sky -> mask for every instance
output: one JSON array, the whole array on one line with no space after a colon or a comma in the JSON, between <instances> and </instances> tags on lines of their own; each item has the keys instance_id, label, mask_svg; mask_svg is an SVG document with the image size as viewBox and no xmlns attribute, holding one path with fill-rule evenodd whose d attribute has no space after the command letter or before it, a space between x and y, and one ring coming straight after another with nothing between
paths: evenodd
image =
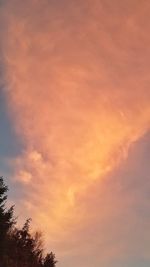
<instances>
[{"instance_id":1,"label":"sky","mask_svg":"<svg viewBox=\"0 0 150 267\"><path fill-rule=\"evenodd\" d=\"M0 171L4 176L10 188L10 205L14 202L20 225L27 217L32 217L33 229L41 229L44 236L46 249L54 251L58 259L58 267L136 267L150 267L150 234L149 230L150 220L150 167L149 163L150 155L150 79L149 75L150 61L150 38L149 34L150 22L149 14L150 10L150 1L130 0L75 0L28 0L24 1L14 0L0 1L0 116Z\"/></svg>"}]
</instances>

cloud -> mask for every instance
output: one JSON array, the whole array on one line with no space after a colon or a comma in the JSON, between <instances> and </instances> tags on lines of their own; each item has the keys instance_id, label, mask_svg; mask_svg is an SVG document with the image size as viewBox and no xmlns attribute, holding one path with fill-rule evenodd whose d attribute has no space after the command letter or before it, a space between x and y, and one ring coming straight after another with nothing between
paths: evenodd
<instances>
[{"instance_id":1,"label":"cloud","mask_svg":"<svg viewBox=\"0 0 150 267\"><path fill-rule=\"evenodd\" d=\"M59 251L62 252L64 259L63 263L60 262L60 266L69 266L69 262L73 262L74 266L78 265L87 266L98 266L103 264L103 266L134 266L142 264L142 266L148 266L150 261L149 252L150 237L149 232L150 212L148 199L150 190L149 175L150 170L149 165L149 150L150 138L149 134L133 145L129 152L129 156L126 161L121 163L119 168L109 175L107 177L103 182L97 181L78 201L77 209L79 214L82 214L82 223L75 226L77 227L72 226L72 230L70 236L65 243L65 248L63 242L59 244ZM64 251L69 253L65 255Z\"/></svg>"},{"instance_id":2,"label":"cloud","mask_svg":"<svg viewBox=\"0 0 150 267\"><path fill-rule=\"evenodd\" d=\"M150 6L149 2L133 1L127 1L126 5L116 0L113 4L106 1L69 1L65 0L60 2L31 0L24 2L13 0L5 3L3 9L5 24L7 29L3 36L3 54L5 65L6 92L10 109L17 133L22 139L25 145L25 149L19 157L14 160L15 175L14 180L19 181L26 192L26 197L20 200L20 207L24 210L24 214L32 213L39 226L45 224L45 230L50 234L52 241L65 240L72 229L73 225L84 224L82 220L82 210L78 213L79 200L90 191L93 185L100 181L103 185L104 178L117 167L120 162L127 157L130 146L149 130L150 119L149 60L150 54L149 47L150 41L149 34L149 20L148 11Z\"/></svg>"}]
</instances>

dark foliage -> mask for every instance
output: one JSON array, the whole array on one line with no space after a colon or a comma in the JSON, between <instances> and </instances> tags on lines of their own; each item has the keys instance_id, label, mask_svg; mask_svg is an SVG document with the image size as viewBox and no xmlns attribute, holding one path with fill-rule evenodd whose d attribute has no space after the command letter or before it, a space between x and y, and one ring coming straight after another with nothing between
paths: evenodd
<instances>
[{"instance_id":1,"label":"dark foliage","mask_svg":"<svg viewBox=\"0 0 150 267\"><path fill-rule=\"evenodd\" d=\"M8 190L7 185L6 187L3 181L2 177L0 177L0 262L3 262L3 257L6 252L7 242L7 235L12 227L14 223L13 214L13 207L7 210L5 206L5 205L7 198L7 194L6 194Z\"/></svg>"},{"instance_id":2,"label":"dark foliage","mask_svg":"<svg viewBox=\"0 0 150 267\"><path fill-rule=\"evenodd\" d=\"M8 189L4 182L2 177L0 177L0 267L55 267L57 262L55 259L55 255L52 252L47 254L45 257L43 254L43 250L41 238L41 234L37 232L34 235L30 233L30 219L27 220L22 228L18 229L15 225L16 222L14 218L14 206L9 209L6 208L7 193Z\"/></svg>"}]
</instances>

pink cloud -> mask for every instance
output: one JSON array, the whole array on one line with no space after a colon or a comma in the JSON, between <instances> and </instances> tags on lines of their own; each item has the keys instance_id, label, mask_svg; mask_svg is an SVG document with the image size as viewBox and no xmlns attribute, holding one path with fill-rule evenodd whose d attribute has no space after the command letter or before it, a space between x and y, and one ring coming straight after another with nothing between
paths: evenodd
<instances>
[{"instance_id":1,"label":"pink cloud","mask_svg":"<svg viewBox=\"0 0 150 267\"><path fill-rule=\"evenodd\" d=\"M7 26L7 31L4 35L4 54L6 71L7 91L8 100L17 133L24 140L25 150L14 162L15 175L14 180L20 182L27 192L27 197L20 202L18 209L24 208L24 215L31 213L37 225L43 227L51 237L51 242L58 248L60 242L65 248L65 241L75 229L74 239L81 233L83 228L88 227L87 223L96 219L96 225L100 224L104 230L107 248L110 241L106 231L110 226L110 220L114 221L111 226L116 230L113 215L116 211L114 206L101 208L101 212L97 214L98 196L101 195L105 204L112 202L114 191L108 197L104 178L115 170L122 161L127 158L130 146L149 130L150 118L149 61L150 53L149 48L150 40L148 32L149 28L148 12L149 4L138 1L131 1L126 5L117 1L113 4L106 1L74 1L57 3L45 1L27 1L23 3L17 0L13 0L4 6L5 22ZM121 250L124 244L118 242L114 247L110 246L106 251L103 246L103 254L113 255ZM93 187L99 185L94 192L96 196L90 208L88 197ZM128 234L128 228L124 229L119 228L119 233ZM91 209L93 218L89 218L88 213ZM116 239L111 228L112 240ZM123 201L118 208L121 213ZM86 216L84 221L82 214ZM85 232L83 239L87 237ZM115 198L116 204L119 199ZM87 246L87 250L92 248Z\"/></svg>"}]
</instances>

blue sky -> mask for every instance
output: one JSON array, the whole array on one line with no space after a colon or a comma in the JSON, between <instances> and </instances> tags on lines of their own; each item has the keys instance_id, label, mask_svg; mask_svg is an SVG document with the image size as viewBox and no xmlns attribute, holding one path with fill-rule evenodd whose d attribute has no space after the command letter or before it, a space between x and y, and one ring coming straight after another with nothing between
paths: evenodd
<instances>
[{"instance_id":1,"label":"blue sky","mask_svg":"<svg viewBox=\"0 0 150 267\"><path fill-rule=\"evenodd\" d=\"M6 97L2 90L0 92L0 156L7 157L12 157L18 154L20 150L20 148L19 150L20 144L19 140L16 135L15 132L14 128L13 123L11 120L10 115L8 112L8 103L6 103Z\"/></svg>"},{"instance_id":2,"label":"blue sky","mask_svg":"<svg viewBox=\"0 0 150 267\"><path fill-rule=\"evenodd\" d=\"M21 141L19 137L16 133L14 127L13 122L10 115L8 111L8 104L6 99L6 95L4 94L3 90L0 90L0 175L3 175L8 185L12 186L11 181L11 177L13 174L14 167L11 163L12 159L16 158L21 152L23 148L22 142ZM12 191L10 189L9 194L10 196L15 194L13 191L15 191L15 188L12 188Z\"/></svg>"}]
</instances>

